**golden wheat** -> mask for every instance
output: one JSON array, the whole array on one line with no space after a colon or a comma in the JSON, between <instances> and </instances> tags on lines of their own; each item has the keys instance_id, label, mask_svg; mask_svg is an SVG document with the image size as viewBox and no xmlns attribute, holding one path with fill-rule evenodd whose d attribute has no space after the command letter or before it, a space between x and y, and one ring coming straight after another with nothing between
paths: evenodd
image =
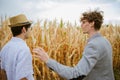
<instances>
[{"instance_id":1,"label":"golden wheat","mask_svg":"<svg viewBox=\"0 0 120 80\"><path fill-rule=\"evenodd\" d=\"M29 39L26 40L27 43L30 48L31 52L34 47L41 47L45 49L51 58L52 58L63 64L70 66L75 66L78 62L82 55L83 50L86 43L87 37L87 35L84 35L80 27L76 25L72 25L69 23L67 23L67 25L62 24L64 23L57 24L56 21L50 22L45 21L43 26L41 26L41 24L39 22L37 23L33 26L32 27L30 35L31 35ZM120 26L107 25L109 26L107 28L105 24L101 29L100 31L102 35L108 39L111 43L113 48L113 60L114 68L119 68L120 66L120 30ZM35 80L65 80L62 78L54 72L47 68L45 64L39 60L35 58L33 58L34 76ZM0 30L0 47L2 48L8 41L12 36L11 32L8 26L6 25L7 23L1 27ZM31 54L34 55L34 53Z\"/></svg>"}]
</instances>

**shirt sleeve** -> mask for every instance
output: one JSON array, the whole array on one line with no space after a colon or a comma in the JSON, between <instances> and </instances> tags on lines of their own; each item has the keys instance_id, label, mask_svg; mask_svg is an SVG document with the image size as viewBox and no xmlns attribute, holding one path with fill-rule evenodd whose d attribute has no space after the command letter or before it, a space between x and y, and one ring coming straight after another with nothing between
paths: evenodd
<instances>
[{"instance_id":1,"label":"shirt sleeve","mask_svg":"<svg viewBox=\"0 0 120 80\"><path fill-rule=\"evenodd\" d=\"M5 55L3 48L0 52L0 67L1 69L5 69L5 62L4 64L5 59L4 55ZM4 53L4 54L3 55L3 53Z\"/></svg>"},{"instance_id":2,"label":"shirt sleeve","mask_svg":"<svg viewBox=\"0 0 120 80\"><path fill-rule=\"evenodd\" d=\"M32 77L33 72L32 59L32 57L29 49L24 49L20 51L18 57L17 56L16 69L16 80L20 80L20 79L25 77L29 80L33 80L33 75Z\"/></svg>"},{"instance_id":3,"label":"shirt sleeve","mask_svg":"<svg viewBox=\"0 0 120 80\"><path fill-rule=\"evenodd\" d=\"M75 67L71 67L63 65L52 59L49 59L47 63L46 63L48 67L49 67L56 72L62 77L68 79L76 79L80 77L81 76L87 76L88 74L92 69L95 65L98 59L99 54L98 56L97 51L98 53L97 48L94 44L88 44L85 49L83 53L83 55L81 59Z\"/></svg>"}]
</instances>

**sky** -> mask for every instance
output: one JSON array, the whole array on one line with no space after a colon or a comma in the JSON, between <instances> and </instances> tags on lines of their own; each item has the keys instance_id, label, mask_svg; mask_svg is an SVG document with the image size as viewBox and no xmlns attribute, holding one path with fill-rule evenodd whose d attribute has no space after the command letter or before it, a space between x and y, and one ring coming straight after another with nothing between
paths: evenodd
<instances>
[{"instance_id":1,"label":"sky","mask_svg":"<svg viewBox=\"0 0 120 80\"><path fill-rule=\"evenodd\" d=\"M106 24L110 23L115 24L120 24L120 0L0 0L0 16L4 16L6 15L10 17L13 16L23 13L24 14L28 17L28 19L32 20L33 22L37 22L38 19L42 21L47 19L48 20L53 20L55 19L59 21L59 20L64 19L62 20L66 22L68 21L72 23L78 22L77 23L79 24L81 14L86 11L91 10L99 9L99 10L104 12L104 23Z\"/></svg>"}]
</instances>

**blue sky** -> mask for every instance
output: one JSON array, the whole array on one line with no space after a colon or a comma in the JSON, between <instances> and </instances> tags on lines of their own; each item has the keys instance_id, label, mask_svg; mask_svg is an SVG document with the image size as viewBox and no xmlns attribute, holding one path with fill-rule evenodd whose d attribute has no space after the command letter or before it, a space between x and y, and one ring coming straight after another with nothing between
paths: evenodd
<instances>
[{"instance_id":1,"label":"blue sky","mask_svg":"<svg viewBox=\"0 0 120 80\"><path fill-rule=\"evenodd\" d=\"M0 0L0 16L5 16L3 15L12 16L22 13L23 13L27 15L27 17L35 22L39 19L39 20L43 20L47 19L50 20L54 20L55 18L59 21L62 17L63 21L70 21L72 23L76 22L79 23L79 19L82 12L89 10L93 10L97 8L100 10L102 10L104 13L104 23L120 23L120 0Z\"/></svg>"}]
</instances>

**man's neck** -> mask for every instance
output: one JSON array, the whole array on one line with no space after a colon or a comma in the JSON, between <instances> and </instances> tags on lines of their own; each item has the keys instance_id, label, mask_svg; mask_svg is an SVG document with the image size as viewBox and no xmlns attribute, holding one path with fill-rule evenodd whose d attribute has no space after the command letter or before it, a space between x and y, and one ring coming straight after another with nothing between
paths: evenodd
<instances>
[{"instance_id":1,"label":"man's neck","mask_svg":"<svg viewBox=\"0 0 120 80\"><path fill-rule=\"evenodd\" d=\"M25 40L24 36L21 34L15 37L20 38L24 40Z\"/></svg>"},{"instance_id":2,"label":"man's neck","mask_svg":"<svg viewBox=\"0 0 120 80\"><path fill-rule=\"evenodd\" d=\"M90 38L95 34L99 32L97 31L92 31L94 32L91 32L88 34L88 38Z\"/></svg>"}]
</instances>

